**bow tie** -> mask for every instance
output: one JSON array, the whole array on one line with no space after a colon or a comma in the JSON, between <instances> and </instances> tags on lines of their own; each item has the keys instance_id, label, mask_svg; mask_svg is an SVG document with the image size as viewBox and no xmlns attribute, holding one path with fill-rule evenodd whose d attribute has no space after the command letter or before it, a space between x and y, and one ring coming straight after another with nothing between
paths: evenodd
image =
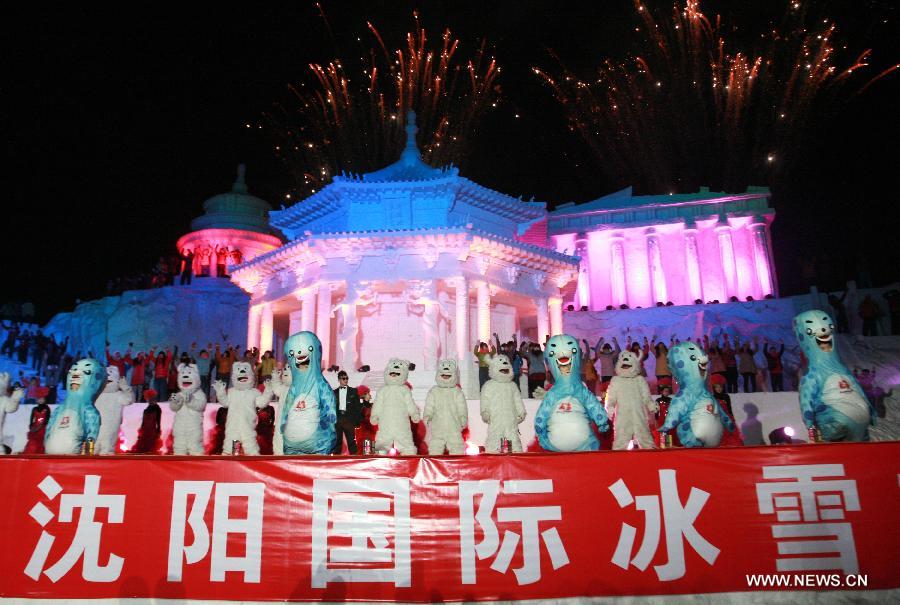
<instances>
[{"instance_id":1,"label":"bow tie","mask_svg":"<svg viewBox=\"0 0 900 605\"><path fill-rule=\"evenodd\" d=\"M341 386L340 389L343 389L341 390L348 388L345 386Z\"/></svg>"}]
</instances>

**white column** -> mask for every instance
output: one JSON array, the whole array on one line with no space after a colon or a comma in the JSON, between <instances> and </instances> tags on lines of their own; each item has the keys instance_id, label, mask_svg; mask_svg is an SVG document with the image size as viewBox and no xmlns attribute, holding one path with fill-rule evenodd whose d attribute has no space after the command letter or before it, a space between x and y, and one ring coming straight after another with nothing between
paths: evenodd
<instances>
[{"instance_id":1,"label":"white column","mask_svg":"<svg viewBox=\"0 0 900 605\"><path fill-rule=\"evenodd\" d=\"M332 300L332 291L331 284L320 284L318 289L317 304L316 333L322 345L322 362L325 369L331 365L331 322Z\"/></svg>"},{"instance_id":2,"label":"white column","mask_svg":"<svg viewBox=\"0 0 900 605\"><path fill-rule=\"evenodd\" d=\"M761 298L774 293L775 290L772 277L773 273L770 263L771 256L768 241L768 230L766 220L762 217L754 217L753 222L748 226L750 233L752 242L754 261L759 287L759 291L756 296Z\"/></svg>"},{"instance_id":3,"label":"white column","mask_svg":"<svg viewBox=\"0 0 900 605\"><path fill-rule=\"evenodd\" d=\"M210 243L210 262L209 277L218 277L217 270L217 254L216 249L218 246L218 244Z\"/></svg>"},{"instance_id":4,"label":"white column","mask_svg":"<svg viewBox=\"0 0 900 605\"><path fill-rule=\"evenodd\" d=\"M652 297L654 303L667 302L668 298L665 276L662 263L659 236L652 227L645 232L648 255L648 262L650 277L651 277Z\"/></svg>"},{"instance_id":5,"label":"white column","mask_svg":"<svg viewBox=\"0 0 900 605\"><path fill-rule=\"evenodd\" d=\"M490 298L490 289L488 283L483 281L475 281L477 297L477 336L479 341L490 344L491 338Z\"/></svg>"},{"instance_id":6,"label":"white column","mask_svg":"<svg viewBox=\"0 0 900 605\"><path fill-rule=\"evenodd\" d=\"M696 238L697 230L693 222L685 225L684 234L685 255L688 283L688 291L691 298L691 303L698 299L703 300L703 294L702 281L700 272L698 246Z\"/></svg>"},{"instance_id":7,"label":"white column","mask_svg":"<svg viewBox=\"0 0 900 605\"><path fill-rule=\"evenodd\" d=\"M726 281L726 297L737 296L736 274L737 272L731 233L733 229L725 222L721 222L715 229L717 235L719 247L721 264L723 268Z\"/></svg>"},{"instance_id":8,"label":"white column","mask_svg":"<svg viewBox=\"0 0 900 605\"><path fill-rule=\"evenodd\" d=\"M549 310L550 334L552 336L558 335L563 333L562 308L562 297L550 297L547 302Z\"/></svg>"},{"instance_id":9,"label":"white column","mask_svg":"<svg viewBox=\"0 0 900 605\"><path fill-rule=\"evenodd\" d=\"M317 287L310 287L301 290L301 327L303 331L315 332L316 307Z\"/></svg>"},{"instance_id":10,"label":"white column","mask_svg":"<svg viewBox=\"0 0 900 605\"><path fill-rule=\"evenodd\" d=\"M254 347L259 347L260 337L260 322L264 303L259 303L257 304L251 304L249 308L248 317L247 342L246 345L248 349L252 349Z\"/></svg>"},{"instance_id":11,"label":"white column","mask_svg":"<svg viewBox=\"0 0 900 605\"><path fill-rule=\"evenodd\" d=\"M547 335L551 333L550 326L548 306L548 299L544 297L536 299L537 311L537 339L540 344L543 344Z\"/></svg>"},{"instance_id":12,"label":"white column","mask_svg":"<svg viewBox=\"0 0 900 605\"><path fill-rule=\"evenodd\" d=\"M468 354L474 347L474 343L469 342L469 308L468 283L465 277L460 277L455 280L455 338L457 359L461 362L468 361ZM459 367L462 368L464 364L460 363Z\"/></svg>"},{"instance_id":13,"label":"white column","mask_svg":"<svg viewBox=\"0 0 900 605\"><path fill-rule=\"evenodd\" d=\"M470 384L473 366L471 352L474 348L474 344L469 339L469 305L468 282L466 278L461 276L455 279L455 339L456 353L460 375L460 384L467 395L473 394Z\"/></svg>"},{"instance_id":14,"label":"white column","mask_svg":"<svg viewBox=\"0 0 900 605\"><path fill-rule=\"evenodd\" d=\"M611 277L613 305L617 307L623 304L628 304L627 287L625 269L624 246L624 238L620 233L612 236L610 240L611 252Z\"/></svg>"},{"instance_id":15,"label":"white column","mask_svg":"<svg viewBox=\"0 0 900 605\"><path fill-rule=\"evenodd\" d=\"M262 307L259 332L260 344L259 342L259 349L261 353L273 349L274 329L273 331L274 316L271 303L267 303Z\"/></svg>"},{"instance_id":16,"label":"white column","mask_svg":"<svg viewBox=\"0 0 900 605\"><path fill-rule=\"evenodd\" d=\"M586 234L580 233L576 236L575 251L575 255L580 258L580 262L577 286L575 300L575 306L578 310L583 306L591 307L591 286L589 257L588 240Z\"/></svg>"},{"instance_id":17,"label":"white column","mask_svg":"<svg viewBox=\"0 0 900 605\"><path fill-rule=\"evenodd\" d=\"M297 310L289 312L289 335L302 331L301 310Z\"/></svg>"}]
</instances>

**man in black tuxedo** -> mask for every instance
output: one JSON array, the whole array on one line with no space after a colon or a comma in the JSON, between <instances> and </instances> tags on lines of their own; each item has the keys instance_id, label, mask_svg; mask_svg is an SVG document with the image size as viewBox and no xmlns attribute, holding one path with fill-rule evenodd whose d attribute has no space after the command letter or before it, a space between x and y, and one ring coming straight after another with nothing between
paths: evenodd
<instances>
[{"instance_id":1,"label":"man in black tuxedo","mask_svg":"<svg viewBox=\"0 0 900 605\"><path fill-rule=\"evenodd\" d=\"M361 423L363 418L362 409L362 403L356 388L348 386L348 374L342 370L338 373L339 387L334 390L335 404L337 415L336 428L337 438L334 450L334 454L341 454L342 452L344 438L346 437L347 445L349 454L353 455L357 454L357 445L355 439L355 430Z\"/></svg>"}]
</instances>

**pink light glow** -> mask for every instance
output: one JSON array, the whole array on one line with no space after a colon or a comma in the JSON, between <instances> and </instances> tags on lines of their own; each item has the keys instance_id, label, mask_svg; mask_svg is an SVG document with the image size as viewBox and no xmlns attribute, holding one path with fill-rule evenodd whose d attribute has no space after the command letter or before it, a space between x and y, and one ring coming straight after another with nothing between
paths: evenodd
<instances>
[{"instance_id":1,"label":"pink light glow","mask_svg":"<svg viewBox=\"0 0 900 605\"><path fill-rule=\"evenodd\" d=\"M467 441L465 451L466 455L480 455L480 450L479 446L468 442Z\"/></svg>"}]
</instances>

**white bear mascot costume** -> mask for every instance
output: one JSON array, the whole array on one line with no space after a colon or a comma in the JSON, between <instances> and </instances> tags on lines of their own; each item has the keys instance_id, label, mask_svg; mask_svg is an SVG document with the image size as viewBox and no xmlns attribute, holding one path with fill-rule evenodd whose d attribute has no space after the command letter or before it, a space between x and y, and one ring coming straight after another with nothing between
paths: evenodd
<instances>
[{"instance_id":1,"label":"white bear mascot costume","mask_svg":"<svg viewBox=\"0 0 900 605\"><path fill-rule=\"evenodd\" d=\"M370 416L370 422L378 427L374 448L380 453L387 453L393 444L402 455L414 455L418 452L413 441L410 422L420 422L420 413L414 401L410 390L405 383L408 377L410 362L392 357L384 372L384 386L378 390Z\"/></svg>"},{"instance_id":2,"label":"white bear mascot costume","mask_svg":"<svg viewBox=\"0 0 900 605\"><path fill-rule=\"evenodd\" d=\"M259 455L259 450L256 431L257 417L256 409L265 407L272 398L272 388L268 383L264 392L260 393L256 387L255 373L249 362L235 362L232 367L232 387L227 389L224 382L218 380L213 384L219 404L229 410L226 421L223 454L230 455L233 442L240 441L243 453L247 455Z\"/></svg>"},{"instance_id":3,"label":"white bear mascot costume","mask_svg":"<svg viewBox=\"0 0 900 605\"><path fill-rule=\"evenodd\" d=\"M107 378L105 386L95 402L95 406L100 413L101 423L95 451L98 454L110 455L115 453L121 426L123 414L122 407L134 404L134 393L126 378L120 376L118 367L109 365L106 369Z\"/></svg>"},{"instance_id":4,"label":"white bear mascot costume","mask_svg":"<svg viewBox=\"0 0 900 605\"><path fill-rule=\"evenodd\" d=\"M207 403L206 395L200 390L201 382L198 367L194 364L178 364L178 378L179 392L172 394L169 404L175 415L173 426L173 453L177 455L201 455L205 453L203 445L203 412Z\"/></svg>"},{"instance_id":5,"label":"white bear mascot costume","mask_svg":"<svg viewBox=\"0 0 900 605\"><path fill-rule=\"evenodd\" d=\"M480 410L482 418L488 425L488 432L485 448L488 453L499 453L502 438L509 439L512 452L523 452L517 425L525 421L526 413L519 388L513 381L512 367L507 355L497 355L489 359L489 379L484 385L481 391Z\"/></svg>"},{"instance_id":6,"label":"white bear mascot costume","mask_svg":"<svg viewBox=\"0 0 900 605\"><path fill-rule=\"evenodd\" d=\"M658 412L658 405L651 396L647 380L641 374L641 363L639 357L627 349L619 354L615 368L615 374L612 378L606 396L606 409L609 415L614 415L614 435L613 450L625 450L633 437L643 450L655 448L653 437L649 429L648 412Z\"/></svg>"},{"instance_id":7,"label":"white bear mascot costume","mask_svg":"<svg viewBox=\"0 0 900 605\"><path fill-rule=\"evenodd\" d=\"M468 423L467 407L466 400L461 388L457 385L458 379L458 369L456 359L442 359L438 361L436 376L436 385L431 388L427 395L423 418L428 425L431 432L428 446L430 455L443 455L445 448L452 455L465 454L465 448L461 434Z\"/></svg>"},{"instance_id":8,"label":"white bear mascot costume","mask_svg":"<svg viewBox=\"0 0 900 605\"><path fill-rule=\"evenodd\" d=\"M11 395L7 395L9 386L10 375L3 371L0 375L0 438L2 438L2 432L5 416L7 414L11 414L17 411L20 402L24 395L23 389L15 389ZM4 454L3 448L0 448L0 455Z\"/></svg>"}]
</instances>

